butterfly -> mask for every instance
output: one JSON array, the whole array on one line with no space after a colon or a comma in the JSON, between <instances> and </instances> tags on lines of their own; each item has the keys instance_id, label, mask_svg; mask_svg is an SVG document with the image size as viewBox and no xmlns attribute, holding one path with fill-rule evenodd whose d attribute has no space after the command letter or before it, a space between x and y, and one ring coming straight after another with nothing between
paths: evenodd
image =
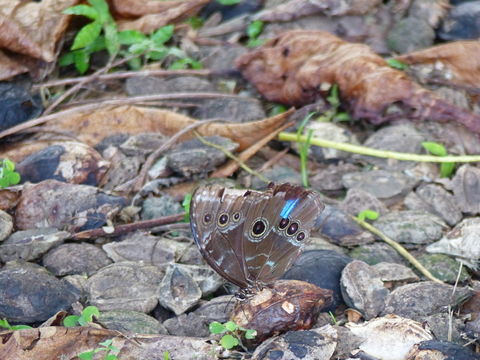
<instances>
[{"instance_id":1,"label":"butterfly","mask_svg":"<svg viewBox=\"0 0 480 360\"><path fill-rule=\"evenodd\" d=\"M197 246L208 264L221 276L241 288L236 297L241 300L261 289L280 277L292 264L304 248L316 219L324 207L318 193L287 183L278 185L270 184L265 192L230 189L216 184L200 187L192 195L190 214L191 229Z\"/></svg>"}]
</instances>

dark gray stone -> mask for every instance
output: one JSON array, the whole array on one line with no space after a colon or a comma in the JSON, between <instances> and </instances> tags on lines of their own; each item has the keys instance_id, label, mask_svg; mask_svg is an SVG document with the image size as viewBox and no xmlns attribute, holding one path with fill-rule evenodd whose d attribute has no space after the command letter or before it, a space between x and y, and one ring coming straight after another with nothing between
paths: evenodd
<instances>
[{"instance_id":1,"label":"dark gray stone","mask_svg":"<svg viewBox=\"0 0 480 360\"><path fill-rule=\"evenodd\" d=\"M91 244L83 243L75 244L75 242L58 246L47 253L43 258L43 265L55 275L60 276L76 274L84 274L91 275L97 271L97 270L110 264L111 260L107 257L106 253L96 246Z\"/></svg>"},{"instance_id":2,"label":"dark gray stone","mask_svg":"<svg viewBox=\"0 0 480 360\"><path fill-rule=\"evenodd\" d=\"M462 212L472 215L478 215L480 212L480 169L469 165L462 165L456 172L454 177L452 180L452 189L456 203Z\"/></svg>"},{"instance_id":3,"label":"dark gray stone","mask_svg":"<svg viewBox=\"0 0 480 360\"><path fill-rule=\"evenodd\" d=\"M142 220L146 220L155 219L166 216L171 215L177 214L183 212L184 210L180 203L168 195L163 195L160 197L149 197L145 199L142 205L141 216Z\"/></svg>"},{"instance_id":4,"label":"dark gray stone","mask_svg":"<svg viewBox=\"0 0 480 360\"><path fill-rule=\"evenodd\" d=\"M171 94L177 92L211 92L215 91L214 86L207 80L198 77L190 76L181 76L167 79L159 77L149 76L145 77L131 77L126 80L125 87L129 96L137 96L159 94Z\"/></svg>"},{"instance_id":5,"label":"dark gray stone","mask_svg":"<svg viewBox=\"0 0 480 360\"><path fill-rule=\"evenodd\" d=\"M0 210L0 242L6 239L11 233L13 229L13 220L11 216L9 214L2 210Z\"/></svg>"},{"instance_id":6,"label":"dark gray stone","mask_svg":"<svg viewBox=\"0 0 480 360\"><path fill-rule=\"evenodd\" d=\"M348 173L352 172L356 172L360 170L359 167L349 163L341 162L337 164L329 164L324 168L315 171L309 179L311 187L317 191L322 192L335 192L344 189L342 182L342 176Z\"/></svg>"},{"instance_id":7,"label":"dark gray stone","mask_svg":"<svg viewBox=\"0 0 480 360\"><path fill-rule=\"evenodd\" d=\"M460 264L458 261L453 258L443 254L424 254L418 257L418 261L438 279L448 283L455 283L458 276L458 280L461 284L469 278L468 273L464 267L462 267L459 278L458 275Z\"/></svg>"},{"instance_id":8,"label":"dark gray stone","mask_svg":"<svg viewBox=\"0 0 480 360\"><path fill-rule=\"evenodd\" d=\"M480 37L480 1L471 1L469 2L465 2L456 6L452 7L447 18L444 21L440 31L438 32L438 36L443 40L451 41L453 40L476 39Z\"/></svg>"},{"instance_id":9,"label":"dark gray stone","mask_svg":"<svg viewBox=\"0 0 480 360\"><path fill-rule=\"evenodd\" d=\"M0 318L5 318L10 322L26 324L25 323L41 322L46 320L60 310L66 310L80 297L77 289L67 282L59 280L53 276L49 274L47 270L40 266L28 263L22 263L12 262L6 264L0 271Z\"/></svg>"},{"instance_id":10,"label":"dark gray stone","mask_svg":"<svg viewBox=\"0 0 480 360\"><path fill-rule=\"evenodd\" d=\"M401 20L396 24L393 27L390 31L387 37L387 42L390 50L399 53L407 53L416 50L423 49L432 45L435 37L435 32L428 23L424 20L413 17L408 17Z\"/></svg>"},{"instance_id":11,"label":"dark gray stone","mask_svg":"<svg viewBox=\"0 0 480 360\"><path fill-rule=\"evenodd\" d=\"M210 334L207 320L203 317L192 312L187 314L182 314L178 316L168 319L163 322L163 325L167 330L170 335L182 336L201 337L208 337Z\"/></svg>"},{"instance_id":12,"label":"dark gray stone","mask_svg":"<svg viewBox=\"0 0 480 360\"><path fill-rule=\"evenodd\" d=\"M378 214L383 215L388 211L385 205L372 194L363 190L353 188L355 189L349 189L345 197L340 205L341 209L353 216L357 216L361 212L365 210L372 210L377 212Z\"/></svg>"},{"instance_id":13,"label":"dark gray stone","mask_svg":"<svg viewBox=\"0 0 480 360\"><path fill-rule=\"evenodd\" d=\"M404 265L396 263L381 262L372 266L378 273L381 279L384 283L388 282L403 283L408 283L412 282L419 281L418 277L412 270L412 269Z\"/></svg>"},{"instance_id":14,"label":"dark gray stone","mask_svg":"<svg viewBox=\"0 0 480 360\"><path fill-rule=\"evenodd\" d=\"M344 300L349 306L356 309L362 313L367 321L377 316L384 308L389 291L385 288L379 272L373 267L359 260L354 260L346 265L342 272L341 281L341 287Z\"/></svg>"},{"instance_id":15,"label":"dark gray stone","mask_svg":"<svg viewBox=\"0 0 480 360\"><path fill-rule=\"evenodd\" d=\"M260 101L254 98L248 97L222 98L221 97L214 99L208 99L204 101L193 111L192 116L197 119L203 119L218 118L228 122L241 123L252 121L257 121L265 118L266 114Z\"/></svg>"},{"instance_id":16,"label":"dark gray stone","mask_svg":"<svg viewBox=\"0 0 480 360\"><path fill-rule=\"evenodd\" d=\"M115 263L103 268L88 279L86 286L89 297L89 303L98 307L101 311L122 310L130 310L148 313L154 309L158 302L158 290L164 273L157 266L145 265L140 262L122 262L120 263Z\"/></svg>"},{"instance_id":17,"label":"dark gray stone","mask_svg":"<svg viewBox=\"0 0 480 360\"><path fill-rule=\"evenodd\" d=\"M159 321L152 317L141 312L125 310L120 310L116 311L109 311L101 312L98 322L108 329L115 330L125 333L148 334L168 334L167 330Z\"/></svg>"},{"instance_id":18,"label":"dark gray stone","mask_svg":"<svg viewBox=\"0 0 480 360\"><path fill-rule=\"evenodd\" d=\"M383 262L390 262L400 264L406 264L406 262L392 247L385 243L381 242L374 242L376 243L363 245L357 247L350 251L349 256L355 259L361 260L365 262L370 265L374 265Z\"/></svg>"}]
</instances>

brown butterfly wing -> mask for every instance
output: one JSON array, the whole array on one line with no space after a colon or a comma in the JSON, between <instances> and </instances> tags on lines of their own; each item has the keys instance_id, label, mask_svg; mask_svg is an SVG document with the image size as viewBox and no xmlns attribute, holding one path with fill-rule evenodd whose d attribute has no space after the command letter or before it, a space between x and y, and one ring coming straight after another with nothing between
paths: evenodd
<instances>
[{"instance_id":1,"label":"brown butterfly wing","mask_svg":"<svg viewBox=\"0 0 480 360\"><path fill-rule=\"evenodd\" d=\"M244 229L244 253L250 278L264 284L270 283L281 276L288 269L303 250L309 238L310 231L319 213L323 210L324 206L317 193L289 184L274 186L267 191L271 195L261 213L249 213L245 222L251 226ZM255 223L262 220L268 222L268 230L261 237L255 236L254 231ZM289 222L285 228L281 228L280 224L285 213ZM286 206L291 206L290 211L284 211ZM288 232L289 226L293 226L292 231Z\"/></svg>"}]
</instances>

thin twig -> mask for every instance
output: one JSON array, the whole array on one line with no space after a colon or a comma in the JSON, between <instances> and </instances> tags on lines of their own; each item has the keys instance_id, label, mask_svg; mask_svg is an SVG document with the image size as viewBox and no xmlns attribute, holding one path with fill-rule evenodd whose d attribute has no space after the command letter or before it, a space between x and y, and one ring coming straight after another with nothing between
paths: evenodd
<instances>
[{"instance_id":1,"label":"thin twig","mask_svg":"<svg viewBox=\"0 0 480 360\"><path fill-rule=\"evenodd\" d=\"M113 231L109 232L104 230L104 228L100 228L89 230L84 231L73 234L71 238L74 240L80 240L99 237L102 236L109 237L116 236L142 229L146 229L153 228L159 226L176 222L183 220L185 215L183 212L179 214L171 215L155 219L139 221L134 223L126 224L115 226Z\"/></svg>"},{"instance_id":2,"label":"thin twig","mask_svg":"<svg viewBox=\"0 0 480 360\"><path fill-rule=\"evenodd\" d=\"M211 74L211 70L195 70L191 69L177 70L151 69L153 70L127 71L104 74L99 74L93 79L102 80L123 79L133 77L143 77L150 76L159 77L180 75L185 76L185 75L208 76ZM92 80L91 75L87 76L55 80L40 84L33 85L31 90L36 90L44 88L67 85L78 83L86 80L87 82Z\"/></svg>"},{"instance_id":3,"label":"thin twig","mask_svg":"<svg viewBox=\"0 0 480 360\"><path fill-rule=\"evenodd\" d=\"M165 94L147 95L135 97L112 99L104 101L100 101L94 104L89 104L68 109L52 114L36 118L7 129L1 132L0 133L0 138L2 138L44 123L60 118L64 118L80 112L92 111L106 106L134 104L140 102L160 100L185 99L201 99L224 98L238 98L239 96L235 95L216 93L172 93L170 94Z\"/></svg>"},{"instance_id":4,"label":"thin twig","mask_svg":"<svg viewBox=\"0 0 480 360\"><path fill-rule=\"evenodd\" d=\"M261 174L247 166L247 165L231 152L225 149L221 146L211 142L207 140L203 137L197 132L195 132L195 134L200 141L204 144L211 147L221 151L229 158L233 160L238 163L239 166L246 171L251 174L258 177L261 181L268 183L271 181Z\"/></svg>"},{"instance_id":5,"label":"thin twig","mask_svg":"<svg viewBox=\"0 0 480 360\"><path fill-rule=\"evenodd\" d=\"M480 155L471 155L455 156L451 155L443 156L422 155L410 153L402 153L398 152L374 149L358 145L354 145L347 143L342 143L316 138L311 138L311 145L330 148L358 154L382 158L387 158L406 161L429 162L445 163L446 162L480 162ZM293 133L287 133L283 132L279 134L278 140L282 141L301 142L305 143L308 140L306 136L297 137L297 135Z\"/></svg>"},{"instance_id":6,"label":"thin twig","mask_svg":"<svg viewBox=\"0 0 480 360\"><path fill-rule=\"evenodd\" d=\"M156 150L152 153L149 156L142 167L142 168L135 180L133 188L133 191L137 192L142 188L146 178L148 170L149 170L155 161L162 153L170 148L180 137L196 128L205 124L222 120L215 118L196 122L191 124L178 132Z\"/></svg>"},{"instance_id":7,"label":"thin twig","mask_svg":"<svg viewBox=\"0 0 480 360\"><path fill-rule=\"evenodd\" d=\"M421 273L427 278L432 281L439 283L444 284L444 282L438 279L427 269L414 257L401 245L392 239L387 236L378 229L373 226L367 222L359 219L356 217L351 217L364 228L376 235L389 245L394 248L397 252L407 260Z\"/></svg>"}]
</instances>

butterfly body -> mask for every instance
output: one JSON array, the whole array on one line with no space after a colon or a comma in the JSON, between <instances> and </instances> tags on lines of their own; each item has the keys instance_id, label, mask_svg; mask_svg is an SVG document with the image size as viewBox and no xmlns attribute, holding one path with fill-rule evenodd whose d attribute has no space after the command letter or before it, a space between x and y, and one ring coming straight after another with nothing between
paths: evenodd
<instances>
[{"instance_id":1,"label":"butterfly body","mask_svg":"<svg viewBox=\"0 0 480 360\"><path fill-rule=\"evenodd\" d=\"M191 227L195 241L207 263L223 277L241 288L241 295L245 296L258 290L277 279L291 266L304 247L316 218L324 207L317 193L289 184L272 185L264 192L245 190L227 189L219 185L211 185L198 188L192 196L190 215Z\"/></svg>"}]
</instances>

